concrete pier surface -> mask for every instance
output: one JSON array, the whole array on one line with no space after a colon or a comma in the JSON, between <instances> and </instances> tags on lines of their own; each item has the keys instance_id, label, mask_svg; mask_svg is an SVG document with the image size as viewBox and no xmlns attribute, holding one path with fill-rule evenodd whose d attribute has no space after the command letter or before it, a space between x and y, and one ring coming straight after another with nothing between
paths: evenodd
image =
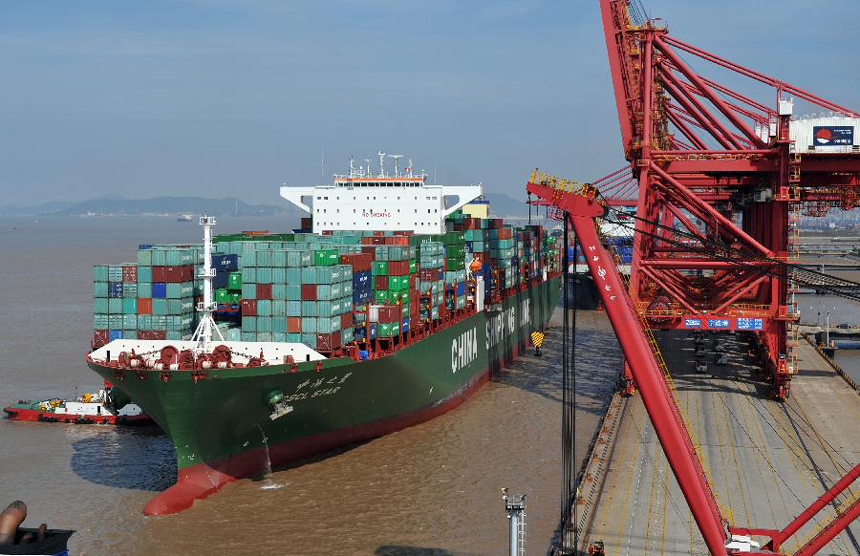
<instances>
[{"instance_id":1,"label":"concrete pier surface","mask_svg":"<svg viewBox=\"0 0 860 556\"><path fill-rule=\"evenodd\" d=\"M706 356L696 358L694 340L687 332L661 331L655 333L673 378L680 405L692 427L693 442L700 446L706 469L724 516L734 525L782 529L860 461L860 397L805 340L798 343L799 374L793 379L790 399L783 403L768 399L768 387L758 376L745 339L728 333L715 333L706 337ZM639 395L629 399L614 439L614 450L603 475L596 480L603 482L585 521L580 547L602 539L608 555L707 554L704 543L658 442ZM782 551L792 554L831 520L836 511L832 503L783 545ZM856 522L827 545L819 554L860 555L860 523ZM833 502L846 508L860 492L856 483ZM730 364L717 367L716 339L725 343ZM696 373L696 361L707 361L708 374ZM764 545L767 538L753 537Z\"/></svg>"}]
</instances>

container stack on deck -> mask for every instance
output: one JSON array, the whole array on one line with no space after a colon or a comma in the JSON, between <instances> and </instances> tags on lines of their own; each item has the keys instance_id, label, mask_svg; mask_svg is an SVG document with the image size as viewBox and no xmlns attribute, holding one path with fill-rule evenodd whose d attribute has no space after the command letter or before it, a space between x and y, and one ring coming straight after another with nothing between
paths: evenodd
<instances>
[{"instance_id":1,"label":"container stack on deck","mask_svg":"<svg viewBox=\"0 0 860 556\"><path fill-rule=\"evenodd\" d=\"M96 348L115 339L155 339L180 340L189 338L196 325L195 299L200 287L196 269L200 259L200 246L140 245L137 263L124 263L120 265L94 265L94 332L92 346Z\"/></svg>"},{"instance_id":2,"label":"container stack on deck","mask_svg":"<svg viewBox=\"0 0 860 556\"><path fill-rule=\"evenodd\" d=\"M323 353L333 353L343 346L356 345L366 357L369 342L383 338L397 339L422 323L429 323L465 307L473 293L471 278L482 275L488 288L504 292L543 273L561 270L560 242L537 226L514 229L499 219L468 218L458 211L448 218L444 235L416 235L409 232L335 232L328 234L251 232L217 236L212 261L216 274L213 283L219 329L227 341L301 342ZM138 250L138 263L95 267L94 347L119 338L182 340L190 338L196 324L195 305L202 285L196 277L202 255L200 246L143 246Z\"/></svg>"}]
</instances>

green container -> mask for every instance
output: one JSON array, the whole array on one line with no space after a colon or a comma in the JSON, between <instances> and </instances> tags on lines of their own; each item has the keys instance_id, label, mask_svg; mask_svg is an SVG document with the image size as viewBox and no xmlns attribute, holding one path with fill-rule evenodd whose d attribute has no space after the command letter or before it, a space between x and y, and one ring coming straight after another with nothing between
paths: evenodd
<instances>
[{"instance_id":1,"label":"green container","mask_svg":"<svg viewBox=\"0 0 860 556\"><path fill-rule=\"evenodd\" d=\"M286 293L286 299L292 301L301 301L301 285L296 283L285 285Z\"/></svg>"},{"instance_id":2,"label":"green container","mask_svg":"<svg viewBox=\"0 0 860 556\"><path fill-rule=\"evenodd\" d=\"M387 290L374 290L374 299L376 304L382 305L387 304L390 298L389 291Z\"/></svg>"},{"instance_id":3,"label":"green container","mask_svg":"<svg viewBox=\"0 0 860 556\"><path fill-rule=\"evenodd\" d=\"M137 314L137 297L133 298L122 298L122 314Z\"/></svg>"},{"instance_id":4,"label":"green container","mask_svg":"<svg viewBox=\"0 0 860 556\"><path fill-rule=\"evenodd\" d=\"M399 292L409 289L409 276L389 276L389 290L393 292Z\"/></svg>"},{"instance_id":5,"label":"green container","mask_svg":"<svg viewBox=\"0 0 860 556\"><path fill-rule=\"evenodd\" d=\"M166 257L166 252L162 249L151 249L151 266L167 266Z\"/></svg>"},{"instance_id":6,"label":"green container","mask_svg":"<svg viewBox=\"0 0 860 556\"><path fill-rule=\"evenodd\" d=\"M414 258L409 261L409 274L413 274L417 273L417 262Z\"/></svg>"},{"instance_id":7,"label":"green container","mask_svg":"<svg viewBox=\"0 0 860 556\"><path fill-rule=\"evenodd\" d=\"M316 296L317 300L322 301L329 301L333 299L332 290L332 286L325 284L319 284L316 289Z\"/></svg>"},{"instance_id":8,"label":"green container","mask_svg":"<svg viewBox=\"0 0 860 556\"><path fill-rule=\"evenodd\" d=\"M314 317L318 316L317 301L302 301L301 312L301 317Z\"/></svg>"},{"instance_id":9,"label":"green container","mask_svg":"<svg viewBox=\"0 0 860 556\"><path fill-rule=\"evenodd\" d=\"M137 330L138 324L137 314L123 314L123 330Z\"/></svg>"},{"instance_id":10,"label":"green container","mask_svg":"<svg viewBox=\"0 0 860 556\"><path fill-rule=\"evenodd\" d=\"M258 267L257 270L256 283L261 284L269 284L273 283L272 276L272 267Z\"/></svg>"},{"instance_id":11,"label":"green container","mask_svg":"<svg viewBox=\"0 0 860 556\"><path fill-rule=\"evenodd\" d=\"M94 265L93 269L94 275L94 281L99 282L109 282L109 273L107 265Z\"/></svg>"},{"instance_id":12,"label":"green container","mask_svg":"<svg viewBox=\"0 0 860 556\"><path fill-rule=\"evenodd\" d=\"M168 315L168 300L164 299L154 298L152 301L152 315Z\"/></svg>"},{"instance_id":13,"label":"green container","mask_svg":"<svg viewBox=\"0 0 860 556\"><path fill-rule=\"evenodd\" d=\"M241 290L242 286L242 271L233 271L228 273L227 284L227 289L232 290Z\"/></svg>"},{"instance_id":14,"label":"green container","mask_svg":"<svg viewBox=\"0 0 860 556\"><path fill-rule=\"evenodd\" d=\"M138 327L137 325L138 330L152 330L152 315L148 314L138 315L137 322L138 320Z\"/></svg>"},{"instance_id":15,"label":"green container","mask_svg":"<svg viewBox=\"0 0 860 556\"><path fill-rule=\"evenodd\" d=\"M251 316L243 316L241 320L241 328L243 332L256 332L257 328L257 317Z\"/></svg>"},{"instance_id":16,"label":"green container","mask_svg":"<svg viewBox=\"0 0 860 556\"><path fill-rule=\"evenodd\" d=\"M390 338L399 335L400 325L399 321L394 323L379 323L378 328L378 336L381 337Z\"/></svg>"},{"instance_id":17,"label":"green container","mask_svg":"<svg viewBox=\"0 0 860 556\"><path fill-rule=\"evenodd\" d=\"M225 288L219 288L215 290L215 301L218 303L228 303L228 290Z\"/></svg>"},{"instance_id":18,"label":"green container","mask_svg":"<svg viewBox=\"0 0 860 556\"><path fill-rule=\"evenodd\" d=\"M93 313L109 313L109 303L108 298L102 298L96 297L98 298L94 298L93 307Z\"/></svg>"},{"instance_id":19,"label":"green container","mask_svg":"<svg viewBox=\"0 0 860 556\"><path fill-rule=\"evenodd\" d=\"M139 266L152 266L152 249L139 249L137 253L137 261Z\"/></svg>"},{"instance_id":20,"label":"green container","mask_svg":"<svg viewBox=\"0 0 860 556\"><path fill-rule=\"evenodd\" d=\"M271 300L271 312L273 316L277 316L281 317L286 316L286 300L282 299Z\"/></svg>"},{"instance_id":21,"label":"green container","mask_svg":"<svg viewBox=\"0 0 860 556\"><path fill-rule=\"evenodd\" d=\"M93 315L94 321L94 329L103 330L109 328L109 316L106 314L102 314L96 313Z\"/></svg>"},{"instance_id":22,"label":"green container","mask_svg":"<svg viewBox=\"0 0 860 556\"><path fill-rule=\"evenodd\" d=\"M256 284L245 283L242 287L241 293L243 299L256 299Z\"/></svg>"},{"instance_id":23,"label":"green container","mask_svg":"<svg viewBox=\"0 0 860 556\"><path fill-rule=\"evenodd\" d=\"M137 282L151 282L152 271L152 267L148 266L142 266L138 265L137 276Z\"/></svg>"},{"instance_id":24,"label":"green container","mask_svg":"<svg viewBox=\"0 0 860 556\"><path fill-rule=\"evenodd\" d=\"M254 250L246 250L242 252L240 259L243 269L249 267L255 267L257 264L257 252Z\"/></svg>"},{"instance_id":25,"label":"green container","mask_svg":"<svg viewBox=\"0 0 860 556\"><path fill-rule=\"evenodd\" d=\"M317 284L317 275L318 267L311 267L305 267L301 269L301 284Z\"/></svg>"},{"instance_id":26,"label":"green container","mask_svg":"<svg viewBox=\"0 0 860 556\"><path fill-rule=\"evenodd\" d=\"M301 321L301 326L302 332L312 334L318 332L318 319L314 317L303 317Z\"/></svg>"},{"instance_id":27,"label":"green container","mask_svg":"<svg viewBox=\"0 0 860 556\"><path fill-rule=\"evenodd\" d=\"M122 298L110 298L108 301L109 308L108 312L112 314L122 314Z\"/></svg>"},{"instance_id":28,"label":"green container","mask_svg":"<svg viewBox=\"0 0 860 556\"><path fill-rule=\"evenodd\" d=\"M257 267L244 267L240 274L240 282L243 284L255 284L257 281ZM229 276L228 278L228 285L229 283Z\"/></svg>"},{"instance_id":29,"label":"green container","mask_svg":"<svg viewBox=\"0 0 860 556\"><path fill-rule=\"evenodd\" d=\"M272 315L272 305L271 300L258 300L257 305L257 316L264 317L268 317Z\"/></svg>"},{"instance_id":30,"label":"green container","mask_svg":"<svg viewBox=\"0 0 860 556\"><path fill-rule=\"evenodd\" d=\"M117 330L122 329L123 319L123 314L112 314L108 316L108 328L110 329Z\"/></svg>"},{"instance_id":31,"label":"green container","mask_svg":"<svg viewBox=\"0 0 860 556\"><path fill-rule=\"evenodd\" d=\"M287 283L287 277L286 268L272 267L272 284L278 284L283 285Z\"/></svg>"},{"instance_id":32,"label":"green container","mask_svg":"<svg viewBox=\"0 0 860 556\"><path fill-rule=\"evenodd\" d=\"M152 291L152 287L151 283L147 282L138 282L137 293L138 299L151 298Z\"/></svg>"},{"instance_id":33,"label":"green container","mask_svg":"<svg viewBox=\"0 0 860 556\"><path fill-rule=\"evenodd\" d=\"M137 282L123 282L123 286L122 295L123 298L137 298L138 284Z\"/></svg>"},{"instance_id":34,"label":"green container","mask_svg":"<svg viewBox=\"0 0 860 556\"><path fill-rule=\"evenodd\" d=\"M389 275L389 265L387 261L374 261L372 267L372 273L374 276L381 275Z\"/></svg>"},{"instance_id":35,"label":"green container","mask_svg":"<svg viewBox=\"0 0 860 556\"><path fill-rule=\"evenodd\" d=\"M94 291L94 298L108 298L108 285L107 281L97 281L93 283Z\"/></svg>"},{"instance_id":36,"label":"green container","mask_svg":"<svg viewBox=\"0 0 860 556\"><path fill-rule=\"evenodd\" d=\"M314 265L319 266L330 266L338 264L340 259L336 249L321 249L314 251Z\"/></svg>"}]
</instances>

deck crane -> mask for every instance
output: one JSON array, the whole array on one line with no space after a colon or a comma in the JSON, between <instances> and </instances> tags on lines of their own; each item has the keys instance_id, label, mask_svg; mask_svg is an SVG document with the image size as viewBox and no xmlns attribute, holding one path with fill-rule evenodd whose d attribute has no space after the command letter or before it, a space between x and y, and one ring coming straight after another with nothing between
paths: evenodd
<instances>
[{"instance_id":1,"label":"deck crane","mask_svg":"<svg viewBox=\"0 0 860 556\"><path fill-rule=\"evenodd\" d=\"M599 0L615 98L623 153L628 163L626 175L637 185L636 214L650 224L637 225L630 279L630 294L636 304L652 308L654 328L684 328L685 321L725 323L742 317L758 340L759 354L776 399L787 399L794 367L792 325L799 315L792 301L794 285L789 274L775 272L774 260L790 261L797 256L796 229L800 215L822 216L832 207L850 210L860 205L860 113L671 37L666 26L644 14L640 0ZM671 226L759 255L756 271L732 261L703 256L680 257L660 237ZM774 96L765 100L751 98L698 72L698 64L769 87ZM799 119L792 115L795 101L831 115ZM604 180L617 179L617 172ZM833 134L844 134L837 142Z\"/></svg>"},{"instance_id":2,"label":"deck crane","mask_svg":"<svg viewBox=\"0 0 860 556\"><path fill-rule=\"evenodd\" d=\"M622 351L638 388L650 420L669 464L711 555L715 556L743 552L748 554L775 555L784 541L796 532L837 496L850 487L860 476L860 463L785 528L780 530L749 527L731 527L722 514L673 395L657 361L657 355L646 337L639 314L617 270L614 259L602 244L598 232L597 219L607 215L608 205L592 185L569 181L534 172L527 183L527 191L562 214L565 222L575 233L584 257ZM860 498L858 498L803 546L794 556L811 556L860 516ZM747 535L763 535L772 540L760 551Z\"/></svg>"}]
</instances>

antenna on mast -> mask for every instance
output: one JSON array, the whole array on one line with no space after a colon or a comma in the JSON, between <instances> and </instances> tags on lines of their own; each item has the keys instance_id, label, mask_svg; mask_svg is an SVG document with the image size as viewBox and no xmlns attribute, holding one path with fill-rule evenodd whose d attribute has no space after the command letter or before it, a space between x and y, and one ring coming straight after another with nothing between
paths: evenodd
<instances>
[{"instance_id":1,"label":"antenna on mast","mask_svg":"<svg viewBox=\"0 0 860 556\"><path fill-rule=\"evenodd\" d=\"M378 154L379 158L380 166L379 176L377 177L383 178L385 177L384 170L384 160L386 155L387 154L379 150Z\"/></svg>"},{"instance_id":2,"label":"antenna on mast","mask_svg":"<svg viewBox=\"0 0 860 556\"><path fill-rule=\"evenodd\" d=\"M408 166L407 173L408 177L412 178L413 176L413 163L412 158L408 158Z\"/></svg>"},{"instance_id":3,"label":"antenna on mast","mask_svg":"<svg viewBox=\"0 0 860 556\"><path fill-rule=\"evenodd\" d=\"M354 157L351 155L349 159L349 166L350 172L349 176L351 177L355 177L355 172Z\"/></svg>"},{"instance_id":4,"label":"antenna on mast","mask_svg":"<svg viewBox=\"0 0 860 556\"><path fill-rule=\"evenodd\" d=\"M365 177L370 177L371 175L371 160L373 159L367 158L365 160L367 165L366 168L366 172Z\"/></svg>"},{"instance_id":5,"label":"antenna on mast","mask_svg":"<svg viewBox=\"0 0 860 556\"><path fill-rule=\"evenodd\" d=\"M198 303L197 310L202 313L199 323L192 337L192 341L197 343L195 350L199 353L209 352L209 344L213 338L213 328L219 339L223 342L224 338L214 321L212 314L218 306L213 299L213 289L212 282L217 272L212 266L211 260L212 246L212 229L216 223L216 219L205 214L198 220L204 231L204 238L203 242L204 252L203 268L200 270L199 277L203 279L203 301Z\"/></svg>"},{"instance_id":6,"label":"antenna on mast","mask_svg":"<svg viewBox=\"0 0 860 556\"><path fill-rule=\"evenodd\" d=\"M394 159L394 177L398 177L399 173L398 164L398 160L404 156L405 155L395 154L390 154L387 156Z\"/></svg>"}]
</instances>

